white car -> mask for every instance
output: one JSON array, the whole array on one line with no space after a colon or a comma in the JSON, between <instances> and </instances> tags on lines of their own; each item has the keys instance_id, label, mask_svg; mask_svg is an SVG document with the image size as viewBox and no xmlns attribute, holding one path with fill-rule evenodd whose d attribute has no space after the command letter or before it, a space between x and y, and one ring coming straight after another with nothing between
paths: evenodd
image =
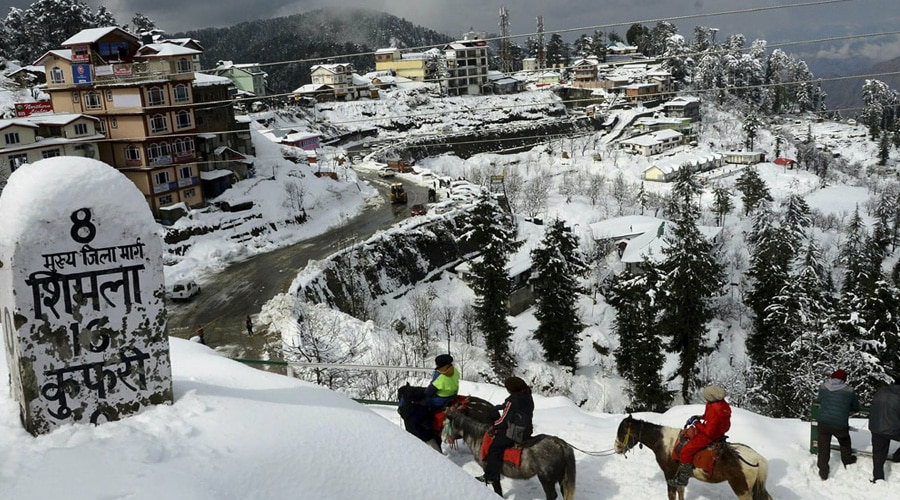
<instances>
[{"instance_id":1,"label":"white car","mask_svg":"<svg viewBox=\"0 0 900 500\"><path fill-rule=\"evenodd\" d=\"M168 299L175 301L189 300L200 293L201 290L198 284L192 280L179 280L171 288L168 294Z\"/></svg>"},{"instance_id":2,"label":"white car","mask_svg":"<svg viewBox=\"0 0 900 500\"><path fill-rule=\"evenodd\" d=\"M394 177L396 173L392 168L388 167L381 167L383 168L379 168L377 172L379 177L384 178L389 178Z\"/></svg>"}]
</instances>

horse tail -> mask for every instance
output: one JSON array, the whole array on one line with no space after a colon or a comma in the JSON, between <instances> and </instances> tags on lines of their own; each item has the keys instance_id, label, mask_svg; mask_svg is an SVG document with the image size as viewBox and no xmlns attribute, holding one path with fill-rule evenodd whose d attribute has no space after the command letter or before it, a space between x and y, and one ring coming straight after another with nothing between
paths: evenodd
<instances>
[{"instance_id":1,"label":"horse tail","mask_svg":"<svg viewBox=\"0 0 900 500\"><path fill-rule=\"evenodd\" d=\"M563 472L563 477L560 483L564 500L574 500L576 489L576 463L573 448L565 442L565 468Z\"/></svg>"},{"instance_id":2,"label":"horse tail","mask_svg":"<svg viewBox=\"0 0 900 500\"><path fill-rule=\"evenodd\" d=\"M766 483L768 471L768 466L767 462L764 458L760 457L757 470L757 476L752 488L752 500L772 500L771 496L766 489Z\"/></svg>"}]
</instances>

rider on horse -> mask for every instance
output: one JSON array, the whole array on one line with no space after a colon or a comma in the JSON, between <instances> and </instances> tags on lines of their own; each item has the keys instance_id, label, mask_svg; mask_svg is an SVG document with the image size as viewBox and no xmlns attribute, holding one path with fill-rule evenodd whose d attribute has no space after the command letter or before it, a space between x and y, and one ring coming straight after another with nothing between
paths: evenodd
<instances>
[{"instance_id":1,"label":"rider on horse","mask_svg":"<svg viewBox=\"0 0 900 500\"><path fill-rule=\"evenodd\" d=\"M672 487L683 487L687 485L692 474L694 455L714 442L725 437L725 433L730 429L731 407L725 400L725 390L719 386L707 386L702 390L705 400L707 401L704 414L690 417L686 423L689 427L686 431L690 437L688 443L683 446L678 457L679 461L679 466L675 476L667 481L668 485Z\"/></svg>"},{"instance_id":2,"label":"rider on horse","mask_svg":"<svg viewBox=\"0 0 900 500\"><path fill-rule=\"evenodd\" d=\"M453 365L453 359L451 355L447 354L440 354L435 359L435 370L432 376L432 380L425 390L425 406L432 408L443 408L451 399L455 398L458 392L460 375Z\"/></svg>"},{"instance_id":3,"label":"rider on horse","mask_svg":"<svg viewBox=\"0 0 900 500\"><path fill-rule=\"evenodd\" d=\"M534 403L531 391L524 380L518 377L510 377L505 380L504 385L509 393L503 405L497 407L503 410L500 418L490 427L489 432L493 438L484 461L484 474L476 479L485 483L492 484L500 480L500 473L502 466L504 450L522 442L530 436L533 430L532 422L534 409Z\"/></svg>"}]
</instances>

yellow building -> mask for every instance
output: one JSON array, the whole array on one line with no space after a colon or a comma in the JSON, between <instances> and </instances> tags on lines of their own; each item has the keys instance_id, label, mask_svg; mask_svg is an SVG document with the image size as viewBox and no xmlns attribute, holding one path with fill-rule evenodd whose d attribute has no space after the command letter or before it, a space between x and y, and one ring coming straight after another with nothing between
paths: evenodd
<instances>
[{"instance_id":1,"label":"yellow building","mask_svg":"<svg viewBox=\"0 0 900 500\"><path fill-rule=\"evenodd\" d=\"M423 53L413 53L401 54L400 50L395 48L387 48L383 49L378 49L375 53L376 71L380 72L385 71L391 71L396 76L407 78L414 81L425 82L427 75L427 56Z\"/></svg>"},{"instance_id":2,"label":"yellow building","mask_svg":"<svg viewBox=\"0 0 900 500\"><path fill-rule=\"evenodd\" d=\"M195 148L195 128L193 89L194 67L201 51L173 43L156 43L144 44L135 36L119 28L110 27L83 30L61 44L65 48L48 51L34 65L44 66L47 77L47 88L55 113L81 113L98 118L97 129L107 138L98 144L100 160L116 167L132 180L144 194L154 214L158 216L160 208L182 202L190 206L198 206L204 203Z\"/></svg>"}]
</instances>

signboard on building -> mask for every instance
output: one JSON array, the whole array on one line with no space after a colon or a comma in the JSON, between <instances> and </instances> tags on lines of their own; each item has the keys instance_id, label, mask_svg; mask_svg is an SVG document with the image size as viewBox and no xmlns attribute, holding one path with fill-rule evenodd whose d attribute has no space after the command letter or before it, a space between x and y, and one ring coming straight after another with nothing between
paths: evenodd
<instances>
[{"instance_id":1,"label":"signboard on building","mask_svg":"<svg viewBox=\"0 0 900 500\"><path fill-rule=\"evenodd\" d=\"M26 117L36 113L40 113L53 112L52 103L48 101L43 101L39 102L16 103L15 106L16 117Z\"/></svg>"},{"instance_id":2,"label":"signboard on building","mask_svg":"<svg viewBox=\"0 0 900 500\"><path fill-rule=\"evenodd\" d=\"M127 417L155 404L170 403L173 399L168 338L166 334L162 245L143 195L121 172L101 162L85 158L55 157L24 165L12 173L0 201L0 210L17 216L0 220L0 314L13 399L17 402L24 427L35 436L69 423L101 423ZM53 179L54 190L46 191L48 179Z\"/></svg>"},{"instance_id":3,"label":"signboard on building","mask_svg":"<svg viewBox=\"0 0 900 500\"><path fill-rule=\"evenodd\" d=\"M90 61L89 45L76 45L71 47L72 55L72 61L76 63L85 63Z\"/></svg>"},{"instance_id":4,"label":"signboard on building","mask_svg":"<svg viewBox=\"0 0 900 500\"><path fill-rule=\"evenodd\" d=\"M73 80L76 85L92 85L91 64L75 64L72 66L73 76Z\"/></svg>"}]
</instances>

